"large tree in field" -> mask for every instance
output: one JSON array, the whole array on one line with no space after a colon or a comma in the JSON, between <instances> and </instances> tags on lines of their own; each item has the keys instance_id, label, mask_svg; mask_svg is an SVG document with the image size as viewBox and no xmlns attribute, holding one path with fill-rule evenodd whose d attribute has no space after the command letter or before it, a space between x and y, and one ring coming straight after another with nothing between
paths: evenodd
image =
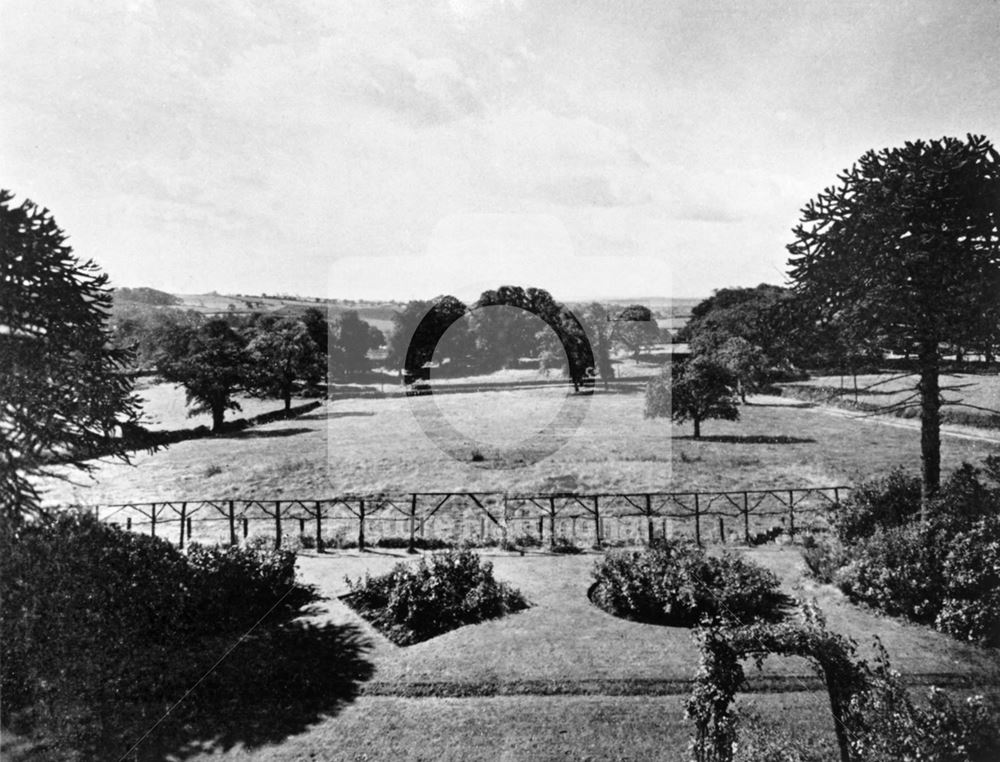
<instances>
[{"instance_id":1,"label":"large tree in field","mask_svg":"<svg viewBox=\"0 0 1000 762\"><path fill-rule=\"evenodd\" d=\"M337 370L348 374L370 371L371 365L367 357L369 350L378 348L385 341L384 336L380 330L361 319L357 311L349 310L338 315L333 328L331 346L336 352Z\"/></svg>"},{"instance_id":2,"label":"large tree in field","mask_svg":"<svg viewBox=\"0 0 1000 762\"><path fill-rule=\"evenodd\" d=\"M895 345L907 345L918 358L919 382L916 387L921 413L921 446L924 519L929 497L938 490L940 479L940 405L939 370L942 342L969 340L968 332L1000 298L1000 158L986 138L970 135L965 141L954 138L907 143L902 147L868 152L838 177L838 184L823 191L803 208L801 223L794 229L795 241L789 245L791 279L809 320L849 322L858 334L883 335Z\"/></svg>"},{"instance_id":3,"label":"large tree in field","mask_svg":"<svg viewBox=\"0 0 1000 762\"><path fill-rule=\"evenodd\" d=\"M113 299L106 278L92 262L81 262L73 253L49 212L28 201L13 206L13 193L0 189L0 526L7 530L15 529L28 517L41 515L39 496L28 478L45 473L47 464L59 460L87 470L86 459L102 455L128 459L124 441L118 435L120 426L138 421L138 400L132 393L132 379L124 370L131 361L128 351L112 348L106 318Z\"/></svg>"},{"instance_id":4,"label":"large tree in field","mask_svg":"<svg viewBox=\"0 0 1000 762\"><path fill-rule=\"evenodd\" d=\"M185 388L188 404L192 406L189 415L209 412L212 416L212 430L217 433L222 427L226 410L239 410L240 406L233 397L236 392L248 384L248 366L244 340L224 319L214 319L196 328L181 326L170 338L169 344L158 359L157 370L165 380L180 384Z\"/></svg>"},{"instance_id":5,"label":"large tree in field","mask_svg":"<svg viewBox=\"0 0 1000 762\"><path fill-rule=\"evenodd\" d=\"M724 366L705 356L695 356L685 362L668 364L664 369L663 373L647 385L644 414L646 418L667 417L678 423L692 421L694 429L694 438L701 438L701 422L711 419L738 421L739 413L735 398L737 382L732 373Z\"/></svg>"},{"instance_id":6,"label":"large tree in field","mask_svg":"<svg viewBox=\"0 0 1000 762\"><path fill-rule=\"evenodd\" d=\"M247 358L249 362L248 385L255 394L267 397L280 397L283 401L286 414L291 410L291 397L297 380L315 381L322 376L326 364L324 358L304 323L287 317L268 329L263 329L252 338L247 346Z\"/></svg>"}]
</instances>

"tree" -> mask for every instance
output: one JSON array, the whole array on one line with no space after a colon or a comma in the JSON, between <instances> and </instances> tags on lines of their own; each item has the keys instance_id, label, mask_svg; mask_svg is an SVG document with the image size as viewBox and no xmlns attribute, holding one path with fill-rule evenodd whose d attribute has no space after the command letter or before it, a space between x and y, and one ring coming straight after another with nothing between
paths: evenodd
<instances>
[{"instance_id":1,"label":"tree","mask_svg":"<svg viewBox=\"0 0 1000 762\"><path fill-rule=\"evenodd\" d=\"M922 515L926 519L928 501L940 486L940 404L939 372L942 342L968 340L969 327L981 322L981 315L996 304L1000 274L1000 157L985 137L969 135L965 141L947 136L939 140L908 142L903 147L868 152L838 177L838 184L823 191L802 210L802 219L794 230L795 241L788 246L790 274L806 320L839 321L868 336L881 333L916 353L919 378L914 397L919 400L921 415Z\"/></svg>"},{"instance_id":2,"label":"tree","mask_svg":"<svg viewBox=\"0 0 1000 762\"><path fill-rule=\"evenodd\" d=\"M701 423L706 420L717 419L734 421L740 419L735 397L736 380L728 369L706 356L695 356L683 363L673 363L665 367L662 374L647 385L644 416L648 418L668 417L679 424L691 419L694 426L694 438L698 439L701 435Z\"/></svg>"},{"instance_id":3,"label":"tree","mask_svg":"<svg viewBox=\"0 0 1000 762\"><path fill-rule=\"evenodd\" d=\"M436 351L442 356L450 358L453 364L464 367L472 353L473 345L467 321L460 319L468 313L467 305L451 295L442 295L430 301L415 300L408 302L403 308L393 313L393 329L387 341L387 364L390 368L403 369L413 377L419 374L424 364L432 360ZM407 367L409 350L411 367ZM444 342L440 341L447 335L449 339Z\"/></svg>"},{"instance_id":4,"label":"tree","mask_svg":"<svg viewBox=\"0 0 1000 762\"><path fill-rule=\"evenodd\" d=\"M164 379L184 386L188 405L192 406L189 415L211 412L213 433L221 431L226 410L241 410L233 395L248 384L248 367L244 339L223 319L213 319L196 328L181 326L166 345L157 363L158 371Z\"/></svg>"},{"instance_id":5,"label":"tree","mask_svg":"<svg viewBox=\"0 0 1000 762\"><path fill-rule=\"evenodd\" d=\"M628 306L616 316L611 318L613 324L612 337L614 344L625 347L635 358L643 347L658 342L661 336L660 330L649 307L637 304Z\"/></svg>"},{"instance_id":6,"label":"tree","mask_svg":"<svg viewBox=\"0 0 1000 762\"><path fill-rule=\"evenodd\" d=\"M348 310L338 316L333 329L332 346L336 348L338 353L337 359L340 370L346 373L358 373L370 370L370 363L366 357L369 350L377 348L383 344L384 336L380 330L360 319L358 312L354 310Z\"/></svg>"},{"instance_id":7,"label":"tree","mask_svg":"<svg viewBox=\"0 0 1000 762\"><path fill-rule=\"evenodd\" d=\"M730 371L736 380L738 394L742 402L746 403L747 393L755 393L763 387L767 379L768 363L762 350L743 338L734 336L727 339L711 353L712 358ZM701 348L697 340L692 345L693 352L699 355Z\"/></svg>"},{"instance_id":8,"label":"tree","mask_svg":"<svg viewBox=\"0 0 1000 762\"><path fill-rule=\"evenodd\" d=\"M132 392L132 378L124 371L131 361L129 351L112 347L106 320L113 299L107 278L92 261L81 262L65 242L66 237L47 209L40 209L29 200L14 207L12 192L0 189L0 432L0 525L14 531L28 518L42 516L39 496L29 478L47 473L47 464L60 460L89 471L86 460L100 455L129 460L125 441L118 435L121 427L138 422L140 404Z\"/></svg>"},{"instance_id":9,"label":"tree","mask_svg":"<svg viewBox=\"0 0 1000 762\"><path fill-rule=\"evenodd\" d=\"M323 310L313 307L305 309L301 317L301 321L310 337L315 345L318 352L323 361L320 378L325 381L328 377L328 372L330 365L330 356L331 330L326 314Z\"/></svg>"},{"instance_id":10,"label":"tree","mask_svg":"<svg viewBox=\"0 0 1000 762\"><path fill-rule=\"evenodd\" d=\"M605 307L595 301L583 309L581 317L585 330L593 351L596 372L603 382L604 388L608 389L608 383L614 376L614 371L611 359L611 352L612 338L615 326L610 315Z\"/></svg>"},{"instance_id":11,"label":"tree","mask_svg":"<svg viewBox=\"0 0 1000 762\"><path fill-rule=\"evenodd\" d=\"M314 381L323 374L325 365L322 354L312 338L307 327L301 321L285 318L272 327L256 334L249 343L246 350L249 362L248 385L252 391L263 396L278 397L283 400L286 414L291 408L291 397L295 387L295 382L300 379Z\"/></svg>"}]
</instances>

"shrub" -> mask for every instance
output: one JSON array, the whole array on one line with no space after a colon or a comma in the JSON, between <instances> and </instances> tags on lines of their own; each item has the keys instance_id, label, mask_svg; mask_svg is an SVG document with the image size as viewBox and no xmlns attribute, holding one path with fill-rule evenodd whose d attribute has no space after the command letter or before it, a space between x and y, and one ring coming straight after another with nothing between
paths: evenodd
<instances>
[{"instance_id":1,"label":"shrub","mask_svg":"<svg viewBox=\"0 0 1000 762\"><path fill-rule=\"evenodd\" d=\"M617 616L664 625L691 626L704 618L745 622L778 617L784 598L779 591L779 580L769 571L730 553L719 557L709 556L693 544L676 540L660 540L642 552L612 551L596 563L594 574L596 582L591 596L598 606Z\"/></svg>"},{"instance_id":2,"label":"shrub","mask_svg":"<svg viewBox=\"0 0 1000 762\"><path fill-rule=\"evenodd\" d=\"M387 574L373 577L367 574L363 579L347 580L351 593L346 597L347 602L389 638L399 645L406 645L425 640L458 627L505 615L528 607L520 592L494 579L491 562L481 560L470 549L433 554L429 561L424 557L416 564L399 563Z\"/></svg>"},{"instance_id":3,"label":"shrub","mask_svg":"<svg viewBox=\"0 0 1000 762\"><path fill-rule=\"evenodd\" d=\"M948 554L944 562L943 575L947 583L946 596L935 623L938 629L962 639L975 641L994 646L1000 645L1000 517L995 516L979 520L967 531L956 536L951 542Z\"/></svg>"},{"instance_id":4,"label":"shrub","mask_svg":"<svg viewBox=\"0 0 1000 762\"><path fill-rule=\"evenodd\" d=\"M234 638L266 615L290 616L294 601L304 601L309 592L294 585L294 555L253 547L225 549L191 548L187 556L162 539L133 534L84 515L62 514L51 524L26 526L16 538L6 536L0 549L0 687L6 724L21 733L43 732L47 739L89 758L118 758L129 745L127 727L138 722L148 727L212 665L203 661L201 643ZM141 712L153 712L152 720L141 720Z\"/></svg>"},{"instance_id":5,"label":"shrub","mask_svg":"<svg viewBox=\"0 0 1000 762\"><path fill-rule=\"evenodd\" d=\"M570 539L563 536L557 536L549 551L556 554L562 554L573 555L582 553L584 551Z\"/></svg>"},{"instance_id":6,"label":"shrub","mask_svg":"<svg viewBox=\"0 0 1000 762\"><path fill-rule=\"evenodd\" d=\"M451 548L452 544L444 539L434 538L414 537L414 548L421 550L439 550ZM389 549L404 549L409 547L409 537L389 537L382 537L374 543L377 547Z\"/></svg>"},{"instance_id":7,"label":"shrub","mask_svg":"<svg viewBox=\"0 0 1000 762\"><path fill-rule=\"evenodd\" d=\"M802 556L812 577L820 582L829 583L834 582L838 570L848 562L848 554L842 545L834 538L823 538L817 541L810 536L810 543L803 542Z\"/></svg>"},{"instance_id":8,"label":"shrub","mask_svg":"<svg viewBox=\"0 0 1000 762\"><path fill-rule=\"evenodd\" d=\"M851 496L832 513L831 522L839 540L845 545L850 545L872 535L876 529L901 526L911 518L919 514L921 491L919 478L908 475L901 469L895 469L886 477L863 483L853 490Z\"/></svg>"},{"instance_id":9,"label":"shrub","mask_svg":"<svg viewBox=\"0 0 1000 762\"><path fill-rule=\"evenodd\" d=\"M922 623L934 623L945 596L944 562L947 552L947 534L938 522L919 522L904 526L876 530L872 536L858 543L850 551L850 562L834 574L835 581L852 599L864 602L892 615L901 615Z\"/></svg>"}]
</instances>

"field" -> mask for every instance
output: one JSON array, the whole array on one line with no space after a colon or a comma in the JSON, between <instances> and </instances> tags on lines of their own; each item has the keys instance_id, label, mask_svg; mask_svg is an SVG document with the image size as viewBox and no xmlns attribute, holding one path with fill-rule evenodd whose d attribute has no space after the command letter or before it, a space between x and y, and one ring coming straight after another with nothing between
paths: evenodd
<instances>
[{"instance_id":1,"label":"field","mask_svg":"<svg viewBox=\"0 0 1000 762\"><path fill-rule=\"evenodd\" d=\"M1000 375L994 372L973 374L963 373L941 373L940 380L945 411L970 409L955 404L960 402L1000 415ZM915 386L919 378L913 375L901 378L899 374L884 373L857 375L858 401L883 406L901 403L915 393ZM845 399L854 401L854 378L849 375L833 375L829 376L817 376L795 384L796 386L819 387L842 390Z\"/></svg>"},{"instance_id":2,"label":"field","mask_svg":"<svg viewBox=\"0 0 1000 762\"><path fill-rule=\"evenodd\" d=\"M822 408L771 401L742 407L740 422L708 421L701 441L690 438L690 428L644 418L642 393L602 393L573 397L559 387L418 397L350 398L331 401L304 416L223 435L181 442L154 454L136 453L133 466L101 462L91 477L67 471L73 483L51 478L40 483L49 504L241 498L318 498L353 492L467 491L581 492L723 490L840 485L881 474L900 464L915 468L919 457L919 432L880 419L826 414ZM943 437L943 470L947 472L965 461L976 462L1000 449L996 440ZM181 391L159 387L143 392L156 401L148 413L169 428L206 422L183 417ZM520 468L504 468L518 455L559 443L562 434L567 440L547 458ZM428 438L423 427L440 437L459 457L449 456ZM567 415L583 416L577 431L567 426ZM518 441L537 434L534 445ZM485 458L474 463L474 449Z\"/></svg>"}]
</instances>

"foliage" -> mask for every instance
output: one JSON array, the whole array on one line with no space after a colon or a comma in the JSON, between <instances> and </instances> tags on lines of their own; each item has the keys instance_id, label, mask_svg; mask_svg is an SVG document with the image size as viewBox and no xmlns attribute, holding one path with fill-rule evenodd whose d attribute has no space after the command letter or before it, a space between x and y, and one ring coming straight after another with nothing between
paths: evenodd
<instances>
[{"instance_id":1,"label":"foliage","mask_svg":"<svg viewBox=\"0 0 1000 762\"><path fill-rule=\"evenodd\" d=\"M902 468L896 468L886 476L861 483L851 491L850 495L830 516L833 527L840 541L846 546L872 535L876 529L900 526L919 514L920 498L920 480L909 475Z\"/></svg>"},{"instance_id":2,"label":"foliage","mask_svg":"<svg viewBox=\"0 0 1000 762\"><path fill-rule=\"evenodd\" d=\"M362 320L356 310L349 310L339 314L333 326L330 348L336 355L330 357L331 368L344 374L354 374L370 370L370 363L367 357L368 352L381 346L384 341L384 336L380 330Z\"/></svg>"},{"instance_id":3,"label":"foliage","mask_svg":"<svg viewBox=\"0 0 1000 762\"><path fill-rule=\"evenodd\" d=\"M27 516L40 513L38 496L28 477L46 473L46 464L57 459L87 470L84 460L100 455L128 458L125 444L116 434L120 426L138 422L138 400L132 393L132 379L124 371L131 361L128 351L110 347L110 333L105 322L112 299L107 277L91 262L78 260L50 213L27 200L13 207L13 193L0 189L0 431L0 526L15 529Z\"/></svg>"},{"instance_id":4,"label":"foliage","mask_svg":"<svg viewBox=\"0 0 1000 762\"><path fill-rule=\"evenodd\" d=\"M935 621L937 628L962 639L975 641L994 646L1000 646L1000 516L994 515L976 521L965 531L958 534L950 541L948 554L944 562L943 575L947 582L946 596Z\"/></svg>"},{"instance_id":5,"label":"foliage","mask_svg":"<svg viewBox=\"0 0 1000 762\"><path fill-rule=\"evenodd\" d=\"M573 540L561 535L555 538L550 548L550 552L557 554L572 555L576 555L584 552Z\"/></svg>"},{"instance_id":6,"label":"foliage","mask_svg":"<svg viewBox=\"0 0 1000 762\"><path fill-rule=\"evenodd\" d=\"M449 359L454 363L464 366L472 349L472 341L468 334L468 321L459 320L469 312L465 304L453 296L441 296L431 301L409 301L403 309L393 313L393 329L387 341L387 365L391 368L404 368L413 375L434 358L436 346L440 357ZM438 344L446 334L450 338Z\"/></svg>"},{"instance_id":7,"label":"foliage","mask_svg":"<svg viewBox=\"0 0 1000 762\"><path fill-rule=\"evenodd\" d=\"M679 424L691 419L694 425L694 437L699 438L701 434L701 423L707 419L738 420L739 412L735 402L736 379L728 369L705 356L694 356L685 362L669 364L660 376L647 384L644 415L648 418L668 417Z\"/></svg>"},{"instance_id":8,"label":"foliage","mask_svg":"<svg viewBox=\"0 0 1000 762\"><path fill-rule=\"evenodd\" d=\"M249 366L247 386L253 391L263 396L274 396L283 399L286 413L291 409L291 396L298 378L315 382L322 376L324 364L322 353L313 340L305 323L291 319L283 319L268 329L261 330L252 338L247 347Z\"/></svg>"},{"instance_id":9,"label":"foliage","mask_svg":"<svg viewBox=\"0 0 1000 762\"><path fill-rule=\"evenodd\" d=\"M791 269L802 325L836 325L859 340L872 339L917 353L921 379L916 389L921 409L922 482L925 499L938 490L940 480L939 387L938 377L942 342L969 340L970 327L981 326L983 313L995 305L1000 282L1000 171L1000 156L984 137L970 135L965 141L948 137L933 141L907 142L904 147L867 152L829 188L807 203L789 248Z\"/></svg>"},{"instance_id":10,"label":"foliage","mask_svg":"<svg viewBox=\"0 0 1000 762\"><path fill-rule=\"evenodd\" d=\"M169 306L179 304L181 300L171 294L155 289L147 287L139 287L133 288L119 287L114 289L114 299L116 302L121 301L127 301L156 306Z\"/></svg>"},{"instance_id":11,"label":"foliage","mask_svg":"<svg viewBox=\"0 0 1000 762\"><path fill-rule=\"evenodd\" d=\"M730 706L745 677L741 661L752 657L759 667L766 656L773 654L806 657L827 688L841 760L873 762L908 760L986 762L998 749L998 738L990 712L981 696L974 696L961 703L939 689L931 688L927 708L918 707L909 697L880 642L876 639L877 660L874 667L856 657L856 643L827 630L821 614L814 605L804 604L802 623L700 628L695 634L702 657L685 713L696 724L691 749L695 762L730 762L734 760L813 760L817 751L787 737L770 735L762 745L753 716L739 719Z\"/></svg>"},{"instance_id":12,"label":"foliage","mask_svg":"<svg viewBox=\"0 0 1000 762\"><path fill-rule=\"evenodd\" d=\"M247 384L248 360L245 349L245 340L224 320L217 319L206 322L197 328L182 326L163 347L157 364L159 372L165 380L181 384L185 387L188 404L192 406L189 415L208 412L213 416L213 432L221 431L226 410L239 410L240 406L233 398L234 393Z\"/></svg>"},{"instance_id":13,"label":"foliage","mask_svg":"<svg viewBox=\"0 0 1000 762\"><path fill-rule=\"evenodd\" d=\"M736 381L736 389L741 399L745 404L747 395L760 391L766 384L768 377L768 361L761 348L740 337L733 336L727 339L712 351L712 358L731 372ZM698 342L693 342L692 346L695 353L699 351Z\"/></svg>"},{"instance_id":14,"label":"foliage","mask_svg":"<svg viewBox=\"0 0 1000 762\"><path fill-rule=\"evenodd\" d=\"M28 524L16 539L5 540L0 557L0 593L4 602L0 618L0 677L6 722L18 732L40 732L88 758L115 758L136 739L124 733L133 714L148 709L158 716L185 693L211 664L178 658L178 647L196 654L201 643L237 637L260 620L287 621L310 593L294 583L294 556L255 547L215 549L192 548L188 557L164 540L126 532L86 515L62 514L50 524Z\"/></svg>"},{"instance_id":15,"label":"foliage","mask_svg":"<svg viewBox=\"0 0 1000 762\"><path fill-rule=\"evenodd\" d=\"M876 640L876 658L873 666L867 668L867 686L853 695L847 711L853 719L849 743L856 758L872 762L895 762L899 760L913 760L921 762L987 762L995 759L1000 746L994 715L982 695L972 695L961 701L933 685L928 691L926 706L920 706L911 699L900 678L899 673L892 670L887 653L881 643Z\"/></svg>"},{"instance_id":16,"label":"foliage","mask_svg":"<svg viewBox=\"0 0 1000 762\"><path fill-rule=\"evenodd\" d=\"M400 563L385 575L347 581L351 592L346 601L394 642L400 645L407 645L431 638L455 628L508 614L526 608L528 604L520 593L506 584L495 580L490 561L481 562L477 554L468 549L433 554L428 561L425 557L415 564Z\"/></svg>"},{"instance_id":17,"label":"foliage","mask_svg":"<svg viewBox=\"0 0 1000 762\"><path fill-rule=\"evenodd\" d=\"M659 540L642 552L612 551L596 563L594 573L596 584L591 595L597 605L615 615L646 622L675 626L692 626L703 619L748 622L779 617L784 598L779 591L779 581L773 573L736 555L710 556L693 544L678 540Z\"/></svg>"},{"instance_id":18,"label":"foliage","mask_svg":"<svg viewBox=\"0 0 1000 762\"><path fill-rule=\"evenodd\" d=\"M814 579L824 583L833 583L837 572L848 562L849 558L845 549L836 538L823 538L809 542L803 542L802 555L809 572Z\"/></svg>"}]
</instances>

